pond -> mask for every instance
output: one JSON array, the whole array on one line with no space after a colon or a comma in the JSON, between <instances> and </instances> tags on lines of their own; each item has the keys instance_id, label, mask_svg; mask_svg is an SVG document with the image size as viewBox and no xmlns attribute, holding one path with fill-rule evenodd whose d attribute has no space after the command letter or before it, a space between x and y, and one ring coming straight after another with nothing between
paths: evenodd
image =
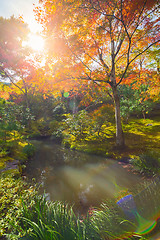
<instances>
[{"instance_id":1,"label":"pond","mask_svg":"<svg viewBox=\"0 0 160 240\"><path fill-rule=\"evenodd\" d=\"M44 190L49 200L57 200L66 201L69 203L74 204L74 208L81 213L86 212L90 206L99 206L101 202L114 197L121 191L125 191L129 189L132 189L143 179L139 176L134 174L123 167L123 165L114 160L99 156L86 154L65 148L49 140L37 141L35 140L31 142L36 146L36 153L33 160L29 161L26 168L26 174L29 179L35 178L37 183L41 186L40 190L43 194Z\"/></svg>"}]
</instances>

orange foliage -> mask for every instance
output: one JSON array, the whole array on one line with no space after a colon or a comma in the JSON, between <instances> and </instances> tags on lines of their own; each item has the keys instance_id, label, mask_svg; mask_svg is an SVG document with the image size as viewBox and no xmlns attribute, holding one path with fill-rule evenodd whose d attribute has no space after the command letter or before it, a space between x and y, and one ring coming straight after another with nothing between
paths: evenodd
<instances>
[{"instance_id":1,"label":"orange foliage","mask_svg":"<svg viewBox=\"0 0 160 240\"><path fill-rule=\"evenodd\" d=\"M60 0L42 0L42 5L35 8L37 19L43 25L48 43L49 55L50 60L59 59L67 68L63 67L60 71L64 71L63 78L69 83L68 75L73 75L70 79L72 84L73 77L84 80L84 78L95 81L99 80L110 83L110 74L113 68L112 54L110 45L114 40L114 47L116 74L117 83L123 76L127 63L128 55L127 57L128 50L130 55L129 62L136 57L138 51L144 50L150 42L151 44L158 39L158 16L153 17L152 13L149 15L149 11L156 13L156 4L158 4L158 0L141 0L105 1L88 0L82 1ZM132 38L130 47L128 37Z\"/></svg>"}]
</instances>

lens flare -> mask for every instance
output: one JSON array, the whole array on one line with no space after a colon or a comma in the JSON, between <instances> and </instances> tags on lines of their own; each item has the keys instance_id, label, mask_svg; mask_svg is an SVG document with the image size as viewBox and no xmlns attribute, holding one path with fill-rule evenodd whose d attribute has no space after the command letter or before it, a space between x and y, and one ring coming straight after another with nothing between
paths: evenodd
<instances>
[{"instance_id":1,"label":"lens flare","mask_svg":"<svg viewBox=\"0 0 160 240\"><path fill-rule=\"evenodd\" d=\"M29 37L28 41L23 42L23 46L27 46L31 47L34 51L38 51L40 52L44 50L44 40L40 35L36 34L30 34Z\"/></svg>"},{"instance_id":2,"label":"lens flare","mask_svg":"<svg viewBox=\"0 0 160 240\"><path fill-rule=\"evenodd\" d=\"M149 233L155 228L157 223L156 219L151 219L149 220L144 218L138 213L136 205L132 195L130 194L131 195L127 195L119 200L117 203L123 211L130 221L135 222L133 223L137 222L138 226L136 230L135 229L135 234L144 235Z\"/></svg>"},{"instance_id":3,"label":"lens flare","mask_svg":"<svg viewBox=\"0 0 160 240\"><path fill-rule=\"evenodd\" d=\"M136 218L138 223L138 227L136 231L134 232L137 234L143 235L147 234L153 230L156 226L157 222L156 220L147 220L142 217L137 213L139 212L136 212Z\"/></svg>"},{"instance_id":4,"label":"lens flare","mask_svg":"<svg viewBox=\"0 0 160 240\"><path fill-rule=\"evenodd\" d=\"M69 93L67 92L66 92L62 95L66 98L69 97Z\"/></svg>"}]
</instances>

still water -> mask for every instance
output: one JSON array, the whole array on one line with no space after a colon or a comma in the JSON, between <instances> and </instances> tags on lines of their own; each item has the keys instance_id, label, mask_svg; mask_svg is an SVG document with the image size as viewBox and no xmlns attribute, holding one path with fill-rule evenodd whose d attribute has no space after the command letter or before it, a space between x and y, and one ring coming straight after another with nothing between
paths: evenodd
<instances>
[{"instance_id":1,"label":"still water","mask_svg":"<svg viewBox=\"0 0 160 240\"><path fill-rule=\"evenodd\" d=\"M99 206L101 202L107 199L110 199L115 196L121 191L126 191L135 187L141 180L139 176L134 174L123 168L123 165L114 160L94 155L90 155L65 148L50 141L44 140L46 141L32 141L37 149L34 159L28 163L26 170L28 179L35 178L37 183L41 186L41 194L44 190L49 200L57 200L66 201L74 205L75 209L80 212L85 212L91 206Z\"/></svg>"}]
</instances>

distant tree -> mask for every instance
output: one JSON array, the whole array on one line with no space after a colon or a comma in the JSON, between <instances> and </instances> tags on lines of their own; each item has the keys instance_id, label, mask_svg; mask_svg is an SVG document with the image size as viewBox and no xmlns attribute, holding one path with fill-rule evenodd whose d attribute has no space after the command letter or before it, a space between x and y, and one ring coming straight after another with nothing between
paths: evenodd
<instances>
[{"instance_id":1,"label":"distant tree","mask_svg":"<svg viewBox=\"0 0 160 240\"><path fill-rule=\"evenodd\" d=\"M152 98L149 92L149 86L145 84L140 85L140 87L136 89L135 90L134 86L135 83L131 85L121 85L119 89L119 93L121 106L121 115L126 122L128 122L129 117L132 115L142 115L145 120L145 118L146 114L152 111L152 110L155 105L155 103Z\"/></svg>"},{"instance_id":2,"label":"distant tree","mask_svg":"<svg viewBox=\"0 0 160 240\"><path fill-rule=\"evenodd\" d=\"M26 104L28 108L27 93L27 89L24 76L25 76L31 66L26 60L26 57L28 53L27 49L23 47L23 41L26 40L29 30L27 24L24 23L22 19L18 19L13 16L8 19L3 19L5 18L0 17L0 33L1 31L0 40L0 74L1 80L7 81L15 86L21 92L26 96ZM23 82L24 88L21 87L16 83L20 80L24 81Z\"/></svg>"},{"instance_id":3,"label":"distant tree","mask_svg":"<svg viewBox=\"0 0 160 240\"><path fill-rule=\"evenodd\" d=\"M20 118L20 109L15 106L15 104L4 100L5 99L0 98L0 137L2 137L3 141L6 142L6 137L13 132L21 129L22 125L22 118ZM23 114L22 115L23 117Z\"/></svg>"}]
</instances>

